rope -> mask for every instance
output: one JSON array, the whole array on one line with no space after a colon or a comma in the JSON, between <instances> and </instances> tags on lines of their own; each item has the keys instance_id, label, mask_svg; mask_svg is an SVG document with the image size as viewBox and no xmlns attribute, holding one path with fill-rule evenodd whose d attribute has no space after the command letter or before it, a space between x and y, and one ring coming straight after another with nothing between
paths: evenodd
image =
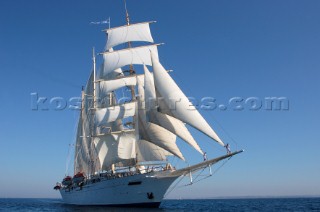
<instances>
[{"instance_id":1,"label":"rope","mask_svg":"<svg viewBox=\"0 0 320 212\"><path fill-rule=\"evenodd\" d=\"M70 147L74 147L76 141L73 143L69 144L69 145L66 161L66 166L65 175L66 177L69 170L69 167L71 162L71 158L72 150L74 148L70 149L72 148ZM77 140L77 133L78 123L74 125L74 129L73 129L75 140ZM77 117L79 117L78 114ZM72 140L74 139L73 137ZM74 114L76 114L75 112Z\"/></svg>"},{"instance_id":2,"label":"rope","mask_svg":"<svg viewBox=\"0 0 320 212\"><path fill-rule=\"evenodd\" d=\"M201 174L204 170L208 168L208 167L203 168L201 172L194 178L193 182L185 185L182 185L176 188L181 188L187 186L189 186L193 184L206 179L212 176L218 172L232 157L231 157L229 158L222 163L217 169L213 171L211 175L201 175ZM200 176L207 176L203 178L202 178L198 180L195 180ZM175 189L177 185L175 185L174 187ZM179 182L182 180L177 181ZM184 177L180 178L183 179L183 178Z\"/></svg>"},{"instance_id":3,"label":"rope","mask_svg":"<svg viewBox=\"0 0 320 212\"><path fill-rule=\"evenodd\" d=\"M198 181L195 181L201 174L207 167L205 168L203 168L201 172L194 178L195 183L196 182Z\"/></svg>"},{"instance_id":4,"label":"rope","mask_svg":"<svg viewBox=\"0 0 320 212\"><path fill-rule=\"evenodd\" d=\"M199 181L195 181L192 183L196 183L210 177L219 171L231 158L232 157L229 158L222 163L212 174L212 175L209 175L204 178L197 180ZM202 171L206 169L205 167ZM195 178L196 179L199 175Z\"/></svg>"},{"instance_id":5,"label":"rope","mask_svg":"<svg viewBox=\"0 0 320 212\"><path fill-rule=\"evenodd\" d=\"M238 149L238 143L233 138L225 129L218 121L217 118L216 120L212 113L208 113L210 114L210 116L215 123L217 123L217 124L222 130L229 138L235 145L236 148L234 149Z\"/></svg>"},{"instance_id":6,"label":"rope","mask_svg":"<svg viewBox=\"0 0 320 212\"><path fill-rule=\"evenodd\" d=\"M168 190L164 196L164 198L172 192L184 177L181 177L179 181L178 181L172 186L170 190Z\"/></svg>"},{"instance_id":7,"label":"rope","mask_svg":"<svg viewBox=\"0 0 320 212\"><path fill-rule=\"evenodd\" d=\"M65 176L67 176L69 166L70 160L70 153L71 145L73 144L69 144L68 153L67 154L66 165Z\"/></svg>"},{"instance_id":8,"label":"rope","mask_svg":"<svg viewBox=\"0 0 320 212\"><path fill-rule=\"evenodd\" d=\"M216 124L217 122L217 124L227 136L234 144L235 145L235 149L238 149L238 143L233 138L222 126L215 118L212 113L209 113L212 119ZM189 94L193 94L192 93L191 89L187 86L184 86L184 90L186 90ZM176 73L175 74L176 78L178 78L183 84L184 80L180 77L179 73L174 72Z\"/></svg>"}]
</instances>

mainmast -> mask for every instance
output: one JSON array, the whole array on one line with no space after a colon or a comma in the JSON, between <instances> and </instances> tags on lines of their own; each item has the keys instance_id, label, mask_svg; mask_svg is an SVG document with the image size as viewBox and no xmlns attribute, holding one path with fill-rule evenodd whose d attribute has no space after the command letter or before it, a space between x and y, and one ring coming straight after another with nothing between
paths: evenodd
<instances>
[{"instance_id":1,"label":"mainmast","mask_svg":"<svg viewBox=\"0 0 320 212\"><path fill-rule=\"evenodd\" d=\"M133 126L133 127L136 131L136 134L139 133L138 126L138 114L136 113L133 117L133 122L132 120ZM126 21L128 27L130 24L130 19L126 4L126 0L124 0L126 15ZM135 88L134 86L130 86L130 87L131 92L132 100L136 100L135 95ZM130 75L134 75L135 73L134 69L132 64L130 64L129 67L129 71ZM136 153L136 158L133 165L136 165L138 162L138 153ZM130 40L128 43L128 48L132 48Z\"/></svg>"},{"instance_id":2,"label":"mainmast","mask_svg":"<svg viewBox=\"0 0 320 212\"><path fill-rule=\"evenodd\" d=\"M124 0L126 15L126 23L128 27L130 24L130 19L126 4L126 0ZM135 99L135 93L134 86L130 86L131 93L132 97L132 100ZM133 66L134 65L130 64L129 69L130 75L134 75L135 73L134 68L133 70ZM129 48L133 47L131 46L131 42L126 43L128 44L128 48Z\"/></svg>"}]
</instances>

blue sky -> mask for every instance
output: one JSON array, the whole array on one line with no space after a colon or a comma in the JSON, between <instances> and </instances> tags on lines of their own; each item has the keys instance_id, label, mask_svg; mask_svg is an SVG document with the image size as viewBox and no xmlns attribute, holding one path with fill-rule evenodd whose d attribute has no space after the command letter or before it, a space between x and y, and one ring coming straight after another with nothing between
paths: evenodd
<instances>
[{"instance_id":1,"label":"blue sky","mask_svg":"<svg viewBox=\"0 0 320 212\"><path fill-rule=\"evenodd\" d=\"M201 111L223 140L230 143L233 149L244 148L246 152L232 159L212 177L190 187L182 187L173 191L168 197L193 198L231 196L273 196L320 195L320 142L319 85L320 73L320 2L313 0L304 1L300 0L266 1L246 0L214 1L210 0L196 1L139 1L127 0L128 7L132 23L153 20L158 22L151 25L154 41L166 43L159 48L160 60L167 69L173 69L172 76L187 95L198 99L209 96L215 98L218 104L227 104L231 97L256 97L262 100L266 97L287 97L290 106L288 111L249 110L247 104L243 111L234 111L230 107L225 110ZM81 86L85 84L91 68L91 49L94 45L98 51L103 51L106 36L100 31L107 26L90 25L90 21L101 21L111 16L111 26L123 25L125 21L122 1L74 1L7 0L0 2L0 65L1 69L0 88L0 169L0 197L59 197L59 194L52 189L53 185L64 176L68 147L74 140L78 112L69 110L59 111L31 111L31 93L36 92L41 96L52 97L59 96L66 99L80 95ZM199 143L211 158L223 154L225 150L205 136L191 129ZM178 140L183 153L191 164L201 161L202 157Z\"/></svg>"}]
</instances>

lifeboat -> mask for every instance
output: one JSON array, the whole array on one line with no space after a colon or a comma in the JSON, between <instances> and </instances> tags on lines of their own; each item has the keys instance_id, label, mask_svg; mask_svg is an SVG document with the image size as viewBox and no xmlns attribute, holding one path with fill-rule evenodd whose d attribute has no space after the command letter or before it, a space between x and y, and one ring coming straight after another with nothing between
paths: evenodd
<instances>
[{"instance_id":1,"label":"lifeboat","mask_svg":"<svg viewBox=\"0 0 320 212\"><path fill-rule=\"evenodd\" d=\"M83 173L79 172L78 173L74 175L73 180L72 178L73 183L78 184L83 181L84 181L85 177Z\"/></svg>"},{"instance_id":2,"label":"lifeboat","mask_svg":"<svg viewBox=\"0 0 320 212\"><path fill-rule=\"evenodd\" d=\"M62 184L62 185L67 186L71 185L72 183L72 177L71 176L67 176L63 179Z\"/></svg>"}]
</instances>

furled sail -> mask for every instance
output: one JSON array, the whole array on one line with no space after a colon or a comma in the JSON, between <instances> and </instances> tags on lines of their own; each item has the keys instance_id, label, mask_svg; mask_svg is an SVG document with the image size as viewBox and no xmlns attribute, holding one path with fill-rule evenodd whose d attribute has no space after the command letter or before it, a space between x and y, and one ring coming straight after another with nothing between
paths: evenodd
<instances>
[{"instance_id":1,"label":"furled sail","mask_svg":"<svg viewBox=\"0 0 320 212\"><path fill-rule=\"evenodd\" d=\"M133 41L142 41L149 42L153 43L153 39L151 35L149 24L149 22L144 22L146 23L140 23L122 26L120 27L113 28L106 30L106 31L108 35L108 39L106 47L106 49L109 49L117 45Z\"/></svg>"},{"instance_id":2,"label":"furled sail","mask_svg":"<svg viewBox=\"0 0 320 212\"><path fill-rule=\"evenodd\" d=\"M128 102L130 103L125 103L121 105L112 106L107 108L97 108L95 112L94 118L96 126L102 125L108 123L121 119L133 116L135 115L136 108L135 110L136 104L136 102Z\"/></svg>"},{"instance_id":3,"label":"furled sail","mask_svg":"<svg viewBox=\"0 0 320 212\"><path fill-rule=\"evenodd\" d=\"M194 127L207 135L216 141L223 146L225 146L221 140L215 132L191 103L175 82L165 70L158 60L158 56L151 53L152 57L152 63L154 74L155 85L160 94L164 99L164 100L170 108L171 112L176 118Z\"/></svg>"},{"instance_id":4,"label":"furled sail","mask_svg":"<svg viewBox=\"0 0 320 212\"><path fill-rule=\"evenodd\" d=\"M104 63L104 69L102 75L106 75L111 72L117 69L127 65L134 64L141 64L150 65L152 64L150 56L150 51L152 52L155 58L158 58L157 44L152 45L144 46L132 48L109 52L105 52L103 53Z\"/></svg>"},{"instance_id":5,"label":"furled sail","mask_svg":"<svg viewBox=\"0 0 320 212\"><path fill-rule=\"evenodd\" d=\"M134 159L136 154L135 150L136 140L134 131L130 132L123 132L115 134L107 134L103 136L95 137L94 142L95 148L99 158L102 170L109 170L112 164L121 163L121 165L126 166L134 165Z\"/></svg>"},{"instance_id":6,"label":"furled sail","mask_svg":"<svg viewBox=\"0 0 320 212\"><path fill-rule=\"evenodd\" d=\"M136 153L137 157L136 159L138 163L142 162L151 161L164 161L166 160L166 156L168 156L172 155L172 154L160 147L148 141L144 140L141 140L137 141L136 149Z\"/></svg>"}]
</instances>

